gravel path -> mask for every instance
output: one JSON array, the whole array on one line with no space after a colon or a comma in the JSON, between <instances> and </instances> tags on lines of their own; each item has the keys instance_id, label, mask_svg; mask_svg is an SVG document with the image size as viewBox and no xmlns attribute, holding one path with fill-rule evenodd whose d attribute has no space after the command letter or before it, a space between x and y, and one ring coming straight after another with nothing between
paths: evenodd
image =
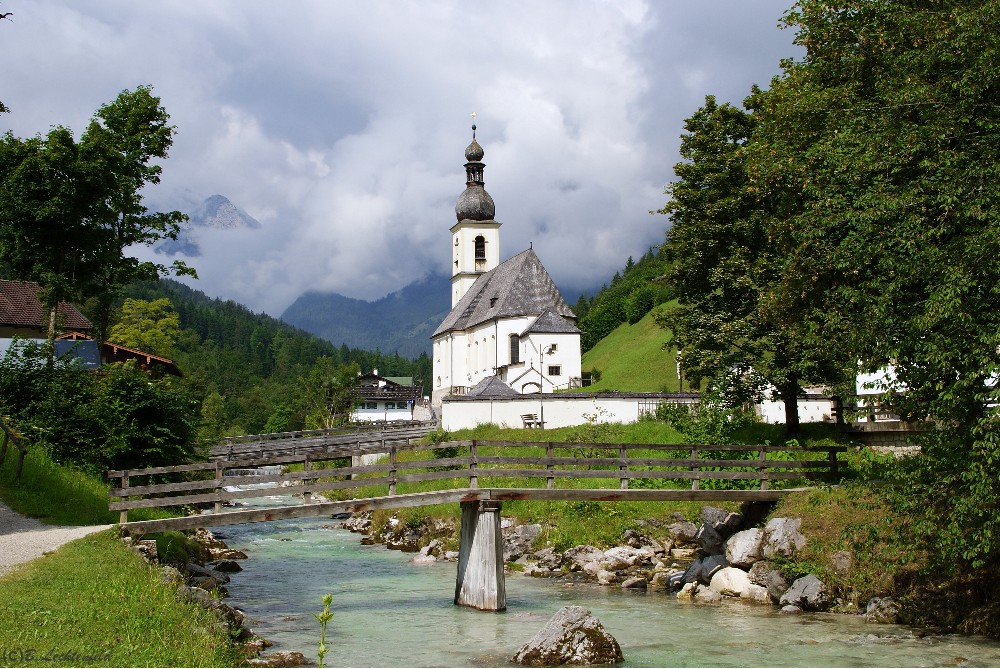
<instances>
[{"instance_id":1,"label":"gravel path","mask_svg":"<svg viewBox=\"0 0 1000 669\"><path fill-rule=\"evenodd\" d=\"M47 525L17 513L0 501L0 576L11 572L19 565L39 557L72 540L112 527L112 525L82 526L61 526Z\"/></svg>"}]
</instances>

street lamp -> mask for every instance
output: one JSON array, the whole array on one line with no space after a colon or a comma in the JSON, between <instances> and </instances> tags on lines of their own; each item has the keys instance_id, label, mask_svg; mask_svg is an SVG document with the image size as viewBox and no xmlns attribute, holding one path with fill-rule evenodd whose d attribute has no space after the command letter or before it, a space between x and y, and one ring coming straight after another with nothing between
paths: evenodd
<instances>
[{"instance_id":1,"label":"street lamp","mask_svg":"<svg viewBox=\"0 0 1000 669\"><path fill-rule=\"evenodd\" d=\"M543 372L544 366L544 357L545 353L551 354L555 346L551 345L544 349L540 349L540 366L539 371L540 381L539 385L540 397L540 426L544 429L545 422L544 419L544 390L543 386L544 382Z\"/></svg>"}]
</instances>

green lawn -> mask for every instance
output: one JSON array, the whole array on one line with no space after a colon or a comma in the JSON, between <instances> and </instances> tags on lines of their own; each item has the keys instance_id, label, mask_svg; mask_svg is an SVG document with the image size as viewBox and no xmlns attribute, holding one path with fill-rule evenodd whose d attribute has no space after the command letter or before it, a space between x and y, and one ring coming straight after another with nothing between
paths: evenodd
<instances>
[{"instance_id":1,"label":"green lawn","mask_svg":"<svg viewBox=\"0 0 1000 669\"><path fill-rule=\"evenodd\" d=\"M595 370L600 372L601 380L581 390L590 392L597 391L669 392L678 391L675 351L664 347L670 333L657 325L653 317L654 313L674 303L668 303L656 308L634 325L624 323L582 356L582 368L584 372Z\"/></svg>"},{"instance_id":2,"label":"green lawn","mask_svg":"<svg viewBox=\"0 0 1000 669\"><path fill-rule=\"evenodd\" d=\"M162 584L159 570L147 564L120 543L111 529L69 543L54 552L25 565L0 579L0 646L9 654L0 664L7 666L104 666L109 667L158 666L163 667L236 666L241 660L229 642L227 629L210 613L196 604L179 601L173 586Z\"/></svg>"}]
</instances>

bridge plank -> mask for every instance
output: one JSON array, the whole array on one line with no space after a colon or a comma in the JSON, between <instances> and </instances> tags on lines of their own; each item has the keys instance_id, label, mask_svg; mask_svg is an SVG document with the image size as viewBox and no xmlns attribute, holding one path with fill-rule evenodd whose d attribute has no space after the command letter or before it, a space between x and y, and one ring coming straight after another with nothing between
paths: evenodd
<instances>
[{"instance_id":1,"label":"bridge plank","mask_svg":"<svg viewBox=\"0 0 1000 669\"><path fill-rule=\"evenodd\" d=\"M306 517L315 517L382 509L403 508L426 505L485 500L503 501L522 500L579 501L774 501L795 490L717 490L595 489L502 489L494 488L472 489L466 488L452 490L387 496L358 500L351 500L259 509L249 509L168 519L122 523L121 527L132 535L144 534L169 530L189 529Z\"/></svg>"}]
</instances>

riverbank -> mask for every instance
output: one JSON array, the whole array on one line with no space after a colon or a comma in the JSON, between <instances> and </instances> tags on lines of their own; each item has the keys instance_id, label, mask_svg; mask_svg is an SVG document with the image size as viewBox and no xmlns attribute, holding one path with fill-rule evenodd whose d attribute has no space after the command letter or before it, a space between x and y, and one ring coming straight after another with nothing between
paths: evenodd
<instances>
[{"instance_id":1,"label":"riverbank","mask_svg":"<svg viewBox=\"0 0 1000 669\"><path fill-rule=\"evenodd\" d=\"M617 542L559 546L554 540L564 536L566 530L504 514L504 554L508 572L574 582L587 581L605 586L660 591L703 603L750 602L787 611L825 611L861 616L873 622L900 623L920 628L921 633L958 633L1000 638L997 583L986 571L973 575L942 576L939 580L926 572L927 558L906 548L907 518L895 518L872 490L863 485L812 490L787 497L770 515L771 525L762 517L743 520L738 512L708 507L692 515L691 510L637 520L619 534ZM425 515L418 509L392 513L363 514L344 524L347 529L365 534L362 542L383 544L388 548L417 553L414 561L453 560L457 558L457 520L452 516ZM589 522L606 527L616 523L614 505L591 505Z\"/></svg>"}]
</instances>

